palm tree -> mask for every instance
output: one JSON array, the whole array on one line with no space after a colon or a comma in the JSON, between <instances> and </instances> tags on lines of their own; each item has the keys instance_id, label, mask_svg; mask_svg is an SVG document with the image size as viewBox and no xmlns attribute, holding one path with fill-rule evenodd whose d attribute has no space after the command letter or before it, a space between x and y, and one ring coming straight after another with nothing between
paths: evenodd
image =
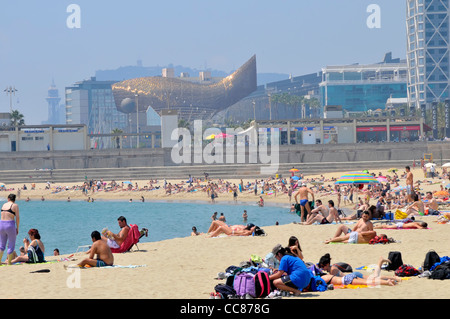
<instances>
[{"instance_id":1,"label":"palm tree","mask_svg":"<svg viewBox=\"0 0 450 319\"><path fill-rule=\"evenodd\" d=\"M12 110L10 114L10 125L13 126L21 126L25 125L24 116L25 115L21 114L18 110Z\"/></svg>"},{"instance_id":2,"label":"palm tree","mask_svg":"<svg viewBox=\"0 0 450 319\"><path fill-rule=\"evenodd\" d=\"M120 136L115 136L111 138L113 139L112 140L116 142L116 148L120 148ZM112 134L122 134L123 132L124 131L118 128L116 128L111 131Z\"/></svg>"},{"instance_id":3,"label":"palm tree","mask_svg":"<svg viewBox=\"0 0 450 319\"><path fill-rule=\"evenodd\" d=\"M190 130L190 123L186 120L182 118L181 117L178 121L178 127L181 128L185 128L189 130Z\"/></svg>"}]
</instances>

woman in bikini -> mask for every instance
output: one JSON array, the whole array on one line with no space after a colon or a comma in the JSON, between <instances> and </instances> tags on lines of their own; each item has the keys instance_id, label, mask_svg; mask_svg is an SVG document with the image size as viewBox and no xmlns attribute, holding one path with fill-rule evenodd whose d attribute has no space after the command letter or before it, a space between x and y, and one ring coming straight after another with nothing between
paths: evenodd
<instances>
[{"instance_id":1,"label":"woman in bikini","mask_svg":"<svg viewBox=\"0 0 450 319\"><path fill-rule=\"evenodd\" d=\"M298 257L303 260L304 260L303 253L302 255L302 250L300 246L298 238L294 236L289 237L288 246L290 249L292 254Z\"/></svg>"},{"instance_id":2,"label":"woman in bikini","mask_svg":"<svg viewBox=\"0 0 450 319\"><path fill-rule=\"evenodd\" d=\"M29 237L30 237L31 241L26 238L23 240L24 244L25 251L27 251L27 255L19 256L11 261L13 263L19 262L34 263L40 263L45 262L44 255L45 251L45 247L42 241L41 242L41 237L37 229L30 229L28 233Z\"/></svg>"},{"instance_id":3,"label":"woman in bikini","mask_svg":"<svg viewBox=\"0 0 450 319\"><path fill-rule=\"evenodd\" d=\"M327 284L340 285L347 285L351 284L356 285L366 285L371 286L384 285L393 286L397 284L401 279L395 276L390 277L386 276L381 276L381 268L384 263L390 263L390 260L380 257L380 258L373 274L369 276L365 276L357 272L349 273L345 275L339 271L338 273L334 274L330 274L322 275L321 277Z\"/></svg>"},{"instance_id":4,"label":"woman in bikini","mask_svg":"<svg viewBox=\"0 0 450 319\"><path fill-rule=\"evenodd\" d=\"M12 262L16 239L19 229L20 220L19 211L19 206L15 203L16 195L14 194L8 194L8 202L4 204L1 209L0 230L0 261L2 258L5 250L8 241L7 256L9 266Z\"/></svg>"}]
</instances>

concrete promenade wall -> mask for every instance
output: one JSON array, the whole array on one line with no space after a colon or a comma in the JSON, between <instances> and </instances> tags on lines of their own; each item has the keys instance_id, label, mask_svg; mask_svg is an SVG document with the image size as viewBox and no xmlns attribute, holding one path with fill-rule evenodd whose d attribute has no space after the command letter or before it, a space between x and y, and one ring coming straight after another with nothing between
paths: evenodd
<instances>
[{"instance_id":1,"label":"concrete promenade wall","mask_svg":"<svg viewBox=\"0 0 450 319\"><path fill-rule=\"evenodd\" d=\"M123 168L204 165L208 163L194 163L194 154L192 154L191 163L183 163L179 165L172 162L171 155L171 149L114 149L110 150L51 151L23 152L0 152L0 171L19 170L52 169L56 170L67 169ZM279 164L298 163L324 163L371 162L396 161L419 159L426 153L432 153L434 160L439 164L440 159L450 159L450 142L416 142L412 143L375 143L312 145L284 145L279 148ZM224 154L224 164L239 164L236 158L232 161L226 161ZM258 157L258 163L268 164L263 162ZM248 161L248 153L247 151L245 165ZM210 165L221 165L214 163Z\"/></svg>"}]
</instances>

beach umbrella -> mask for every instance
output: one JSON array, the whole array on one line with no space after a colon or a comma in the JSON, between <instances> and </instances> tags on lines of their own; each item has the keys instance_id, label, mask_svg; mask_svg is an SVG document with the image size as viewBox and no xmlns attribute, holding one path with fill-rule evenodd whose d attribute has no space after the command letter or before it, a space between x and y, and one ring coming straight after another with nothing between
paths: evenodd
<instances>
[{"instance_id":1,"label":"beach umbrella","mask_svg":"<svg viewBox=\"0 0 450 319\"><path fill-rule=\"evenodd\" d=\"M388 182L387 178L383 176L379 176L376 178L379 182L384 183Z\"/></svg>"},{"instance_id":2,"label":"beach umbrella","mask_svg":"<svg viewBox=\"0 0 450 319\"><path fill-rule=\"evenodd\" d=\"M449 196L449 193L446 191L436 191L433 195L437 197L443 196L441 197Z\"/></svg>"},{"instance_id":3,"label":"beach umbrella","mask_svg":"<svg viewBox=\"0 0 450 319\"><path fill-rule=\"evenodd\" d=\"M399 170L395 168L391 168L387 171L390 172L395 172Z\"/></svg>"},{"instance_id":4,"label":"beach umbrella","mask_svg":"<svg viewBox=\"0 0 450 319\"><path fill-rule=\"evenodd\" d=\"M299 181L299 177L297 176L293 176L292 179L297 181L298 179Z\"/></svg>"},{"instance_id":5,"label":"beach umbrella","mask_svg":"<svg viewBox=\"0 0 450 319\"><path fill-rule=\"evenodd\" d=\"M450 167L450 162L446 163L441 166L444 168Z\"/></svg>"},{"instance_id":6,"label":"beach umbrella","mask_svg":"<svg viewBox=\"0 0 450 319\"><path fill-rule=\"evenodd\" d=\"M292 172L298 172L299 170L295 168L293 168L288 171Z\"/></svg>"},{"instance_id":7,"label":"beach umbrella","mask_svg":"<svg viewBox=\"0 0 450 319\"><path fill-rule=\"evenodd\" d=\"M210 135L205 138L206 140L210 140L214 139L216 135L214 134L212 134Z\"/></svg>"},{"instance_id":8,"label":"beach umbrella","mask_svg":"<svg viewBox=\"0 0 450 319\"><path fill-rule=\"evenodd\" d=\"M424 165L425 167L430 168L428 167L436 166L436 164L434 163L428 163Z\"/></svg>"},{"instance_id":9,"label":"beach umbrella","mask_svg":"<svg viewBox=\"0 0 450 319\"><path fill-rule=\"evenodd\" d=\"M407 189L407 187L405 186L399 186L394 188L390 191L393 192L399 192L399 191Z\"/></svg>"},{"instance_id":10,"label":"beach umbrella","mask_svg":"<svg viewBox=\"0 0 450 319\"><path fill-rule=\"evenodd\" d=\"M379 184L380 182L370 174L365 173L361 172L352 172L345 174L338 179L335 183L336 184Z\"/></svg>"},{"instance_id":11,"label":"beach umbrella","mask_svg":"<svg viewBox=\"0 0 450 319\"><path fill-rule=\"evenodd\" d=\"M132 182L128 181L125 181L122 183L127 184L131 184L132 186Z\"/></svg>"},{"instance_id":12,"label":"beach umbrella","mask_svg":"<svg viewBox=\"0 0 450 319\"><path fill-rule=\"evenodd\" d=\"M446 188L450 188L450 184L448 184L444 187Z\"/></svg>"}]
</instances>

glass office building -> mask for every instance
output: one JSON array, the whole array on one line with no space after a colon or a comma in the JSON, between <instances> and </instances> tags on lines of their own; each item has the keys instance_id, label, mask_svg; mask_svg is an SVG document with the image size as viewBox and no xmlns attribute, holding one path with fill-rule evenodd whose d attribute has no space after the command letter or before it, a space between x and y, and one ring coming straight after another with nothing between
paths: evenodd
<instances>
[{"instance_id":1,"label":"glass office building","mask_svg":"<svg viewBox=\"0 0 450 319\"><path fill-rule=\"evenodd\" d=\"M87 127L88 134L110 134L113 129L121 129L125 131L128 125L128 120L127 115L117 110L112 91L112 86L116 81L96 81L95 76L87 80L75 83L73 87L66 87L65 91L66 113L66 124L85 124ZM111 142L111 138L105 138L101 143L104 147L108 147Z\"/></svg>"},{"instance_id":2,"label":"glass office building","mask_svg":"<svg viewBox=\"0 0 450 319\"><path fill-rule=\"evenodd\" d=\"M320 84L320 94L322 106L337 105L341 105L344 111L353 112L362 112L379 109L385 109L388 98L407 98L407 64L397 59L398 60L386 60L386 62L367 65L362 65L328 66L322 69L322 81Z\"/></svg>"},{"instance_id":3,"label":"glass office building","mask_svg":"<svg viewBox=\"0 0 450 319\"><path fill-rule=\"evenodd\" d=\"M429 105L434 102L440 102L449 97L449 52L450 47L449 34L449 15L450 13L449 0L407 0L406 15L407 39L408 88L408 98L410 105L418 108L424 105Z\"/></svg>"}]
</instances>

